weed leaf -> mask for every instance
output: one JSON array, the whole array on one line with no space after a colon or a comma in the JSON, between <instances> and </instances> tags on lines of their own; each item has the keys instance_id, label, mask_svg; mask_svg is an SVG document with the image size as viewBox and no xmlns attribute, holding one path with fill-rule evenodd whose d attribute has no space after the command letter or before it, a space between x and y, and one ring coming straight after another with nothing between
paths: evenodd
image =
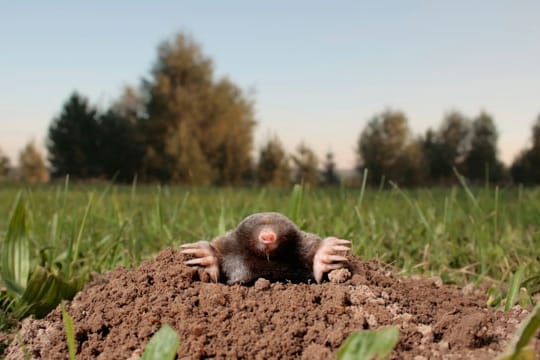
<instances>
[{"instance_id":1,"label":"weed leaf","mask_svg":"<svg viewBox=\"0 0 540 360\"><path fill-rule=\"evenodd\" d=\"M337 360L357 360L380 359L387 358L390 353L395 346L398 340L399 332L396 327L388 327L381 330L375 331L370 330L352 333L339 348L336 357Z\"/></svg>"},{"instance_id":2,"label":"weed leaf","mask_svg":"<svg viewBox=\"0 0 540 360\"><path fill-rule=\"evenodd\" d=\"M24 201L20 192L16 198L14 207L11 214L5 240L2 251L0 276L8 291L17 296L21 296L27 284L30 271L30 245L27 236L26 211Z\"/></svg>"},{"instance_id":3,"label":"weed leaf","mask_svg":"<svg viewBox=\"0 0 540 360\"><path fill-rule=\"evenodd\" d=\"M175 357L179 344L179 340L178 336L174 330L168 325L164 325L159 331L155 333L148 343L146 347L143 355L141 360L171 360Z\"/></svg>"}]
</instances>

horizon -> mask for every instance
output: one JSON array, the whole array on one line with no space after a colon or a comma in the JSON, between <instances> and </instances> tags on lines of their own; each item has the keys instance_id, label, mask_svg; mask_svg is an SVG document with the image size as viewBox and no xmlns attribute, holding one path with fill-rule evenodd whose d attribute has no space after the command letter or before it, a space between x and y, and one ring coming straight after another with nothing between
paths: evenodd
<instances>
[{"instance_id":1,"label":"horizon","mask_svg":"<svg viewBox=\"0 0 540 360\"><path fill-rule=\"evenodd\" d=\"M515 7L501 1L457 2L437 5L420 1L371 3L340 2L341 7L320 1L264 4L237 1L220 4L205 2L154 3L100 2L89 4L56 3L6 4L0 17L0 39L4 49L0 62L3 80L0 84L0 149L10 157L13 166L18 162L18 152L33 138L43 151L47 128L71 93L76 90L100 108L107 107L127 84L137 86L142 78L147 76L157 56L157 45L180 31L190 34L200 44L205 55L213 60L216 78L226 76L247 92L255 90L254 100L258 124L254 134L254 155L269 135L276 134L290 153L302 142L313 148L322 161L327 150L333 150L339 169L352 169L355 165L355 147L360 133L371 117L388 108L404 111L415 136L423 135L428 128L438 129L446 112L456 109L471 118L484 111L493 116L499 132L499 156L507 166L530 141L531 125L540 113L540 73L537 65L540 61L540 27L535 18L540 9L540 3L531 1Z\"/></svg>"}]
</instances>

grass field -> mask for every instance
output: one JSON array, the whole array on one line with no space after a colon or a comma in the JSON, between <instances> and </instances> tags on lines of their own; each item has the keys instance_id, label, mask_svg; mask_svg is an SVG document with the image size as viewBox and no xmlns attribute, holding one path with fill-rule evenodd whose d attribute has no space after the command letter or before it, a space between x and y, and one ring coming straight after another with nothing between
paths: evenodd
<instances>
[{"instance_id":1,"label":"grass field","mask_svg":"<svg viewBox=\"0 0 540 360\"><path fill-rule=\"evenodd\" d=\"M24 298L23 288L32 285L23 278L40 266L42 279L53 277L62 281L51 292L60 292L64 282L73 286L74 291L95 272L101 272L119 266L133 267L168 246L177 247L182 243L212 238L235 226L246 215L261 211L277 211L286 214L304 230L325 236L334 235L352 240L354 253L364 259L377 258L403 269L404 274L438 275L445 281L460 284L493 280L496 287L495 295L504 296L507 286L516 273L520 275L518 284L526 287L528 295L539 291L540 259L540 189L512 189L455 187L450 189L401 190L353 189L242 189L88 185L59 184L28 188L15 184L0 183L0 254L4 284L0 284L0 306L17 317L32 313L47 312L49 307L36 308L20 307L9 293L15 291L5 281L6 277L18 278L22 284L19 295ZM0 329L9 322L5 314L0 320ZM13 222L9 225L10 213L20 214ZM13 264L13 257L24 262L23 266ZM18 212L12 210L20 197Z\"/></svg>"}]
</instances>

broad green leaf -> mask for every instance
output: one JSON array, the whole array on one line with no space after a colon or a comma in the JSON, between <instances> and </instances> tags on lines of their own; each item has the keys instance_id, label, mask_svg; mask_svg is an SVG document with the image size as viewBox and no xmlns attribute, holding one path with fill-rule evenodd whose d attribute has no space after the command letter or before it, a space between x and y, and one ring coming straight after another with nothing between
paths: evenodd
<instances>
[{"instance_id":1,"label":"broad green leaf","mask_svg":"<svg viewBox=\"0 0 540 360\"><path fill-rule=\"evenodd\" d=\"M28 285L18 303L16 312L19 317L23 317L32 314L39 318L44 316L53 309L64 299L70 299L82 288L83 282L83 278L74 278L69 282L63 280L60 276L53 274L43 267L37 266L31 276Z\"/></svg>"},{"instance_id":2,"label":"broad green leaf","mask_svg":"<svg viewBox=\"0 0 540 360\"><path fill-rule=\"evenodd\" d=\"M179 340L178 336L174 330L168 325L164 325L159 331L155 333L148 343L143 354L141 360L170 360L174 359L179 345Z\"/></svg>"},{"instance_id":3,"label":"broad green leaf","mask_svg":"<svg viewBox=\"0 0 540 360\"><path fill-rule=\"evenodd\" d=\"M68 346L69 356L69 360L75 360L76 358L75 338L73 318L66 311L64 303L61 304L62 316Z\"/></svg>"},{"instance_id":4,"label":"broad green leaf","mask_svg":"<svg viewBox=\"0 0 540 360\"><path fill-rule=\"evenodd\" d=\"M499 360L524 360L535 359L536 356L534 350L526 346L535 334L540 328L540 301L528 316L522 323L520 330L516 333L516 339L511 343L513 344L507 352L506 354L499 358Z\"/></svg>"},{"instance_id":5,"label":"broad green leaf","mask_svg":"<svg viewBox=\"0 0 540 360\"><path fill-rule=\"evenodd\" d=\"M21 194L22 193L18 193L13 210L12 210L4 243L2 248L0 277L8 290L17 296L22 295L27 284L31 266L30 255L30 245L27 236L26 211L25 204Z\"/></svg>"},{"instance_id":6,"label":"broad green leaf","mask_svg":"<svg viewBox=\"0 0 540 360\"><path fill-rule=\"evenodd\" d=\"M387 358L390 353L397 343L399 335L399 330L395 327L388 327L381 330L375 331L364 331L352 333L339 348L336 357L337 360L357 360L380 359Z\"/></svg>"}]
</instances>

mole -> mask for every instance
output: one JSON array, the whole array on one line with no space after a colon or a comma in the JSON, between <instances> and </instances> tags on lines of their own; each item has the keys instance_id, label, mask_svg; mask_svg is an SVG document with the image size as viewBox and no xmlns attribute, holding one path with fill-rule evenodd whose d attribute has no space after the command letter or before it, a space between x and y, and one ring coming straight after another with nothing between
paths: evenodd
<instances>
[{"instance_id":1,"label":"mole","mask_svg":"<svg viewBox=\"0 0 540 360\"><path fill-rule=\"evenodd\" d=\"M321 284L324 274L332 270L344 267L347 261L346 255L350 249L351 241L332 237L322 238L317 235L301 231L292 221L282 214L274 212L264 212L251 215L241 221L237 227L224 235L216 238L210 242L202 241L182 245L182 253L195 256L184 264L203 268L214 282L222 281L228 284L250 284L259 278L263 278L273 281L307 282L312 279Z\"/></svg>"}]
</instances>

